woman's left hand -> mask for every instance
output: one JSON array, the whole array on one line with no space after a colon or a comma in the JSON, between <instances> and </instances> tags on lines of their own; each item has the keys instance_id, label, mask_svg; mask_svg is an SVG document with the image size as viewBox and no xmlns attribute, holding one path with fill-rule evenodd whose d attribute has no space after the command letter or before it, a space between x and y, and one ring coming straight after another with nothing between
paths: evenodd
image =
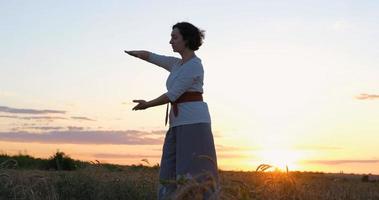
<instances>
[{"instance_id":1,"label":"woman's left hand","mask_svg":"<svg viewBox=\"0 0 379 200\"><path fill-rule=\"evenodd\" d=\"M132 110L143 110L149 107L146 101L144 100L133 100L133 102L138 103Z\"/></svg>"}]
</instances>

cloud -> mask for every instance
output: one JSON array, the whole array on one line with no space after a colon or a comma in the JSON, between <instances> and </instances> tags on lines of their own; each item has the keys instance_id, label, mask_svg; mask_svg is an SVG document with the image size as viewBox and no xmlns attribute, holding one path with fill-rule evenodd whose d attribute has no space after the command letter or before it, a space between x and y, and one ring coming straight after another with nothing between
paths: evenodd
<instances>
[{"instance_id":1,"label":"cloud","mask_svg":"<svg viewBox=\"0 0 379 200\"><path fill-rule=\"evenodd\" d=\"M57 127L41 126L26 126L21 128L25 129L29 129L42 130L61 130L66 128L64 127Z\"/></svg>"},{"instance_id":2,"label":"cloud","mask_svg":"<svg viewBox=\"0 0 379 200\"><path fill-rule=\"evenodd\" d=\"M216 148L217 152L234 151L250 151L259 150L258 148L250 147L246 147L232 146L216 145Z\"/></svg>"},{"instance_id":3,"label":"cloud","mask_svg":"<svg viewBox=\"0 0 379 200\"><path fill-rule=\"evenodd\" d=\"M21 109L8 107L4 106L0 106L0 112L10 113L21 114L65 114L66 112L67 111L53 110L45 110L27 109Z\"/></svg>"},{"instance_id":4,"label":"cloud","mask_svg":"<svg viewBox=\"0 0 379 200\"><path fill-rule=\"evenodd\" d=\"M304 161L304 163L311 164L316 164L331 165L348 164L356 163L361 164L378 163L379 163L379 160L377 159L374 159L370 160L312 160Z\"/></svg>"},{"instance_id":5,"label":"cloud","mask_svg":"<svg viewBox=\"0 0 379 200\"><path fill-rule=\"evenodd\" d=\"M84 130L84 127L70 126L67 127L69 131L79 131Z\"/></svg>"},{"instance_id":6,"label":"cloud","mask_svg":"<svg viewBox=\"0 0 379 200\"><path fill-rule=\"evenodd\" d=\"M372 100L379 99L379 95L373 94L367 94L363 93L355 97L356 99L363 100Z\"/></svg>"},{"instance_id":7,"label":"cloud","mask_svg":"<svg viewBox=\"0 0 379 200\"><path fill-rule=\"evenodd\" d=\"M135 130L117 131L107 130L109 131L83 131L69 130L67 131L52 131L44 133L19 132L0 132L0 141L25 142L45 143L48 144L55 143L62 144L60 143L73 144L103 144L126 145L161 145L163 142L163 137L156 137L155 133L148 132L144 132Z\"/></svg>"},{"instance_id":8,"label":"cloud","mask_svg":"<svg viewBox=\"0 0 379 200\"><path fill-rule=\"evenodd\" d=\"M159 158L162 156L160 155L151 155L131 154L122 154L104 153L101 153L97 154L93 154L94 157L102 159L112 158L115 159L132 158Z\"/></svg>"},{"instance_id":9,"label":"cloud","mask_svg":"<svg viewBox=\"0 0 379 200\"><path fill-rule=\"evenodd\" d=\"M88 130L91 128L89 127L69 126L65 127L66 126L46 126L49 124L47 124L44 126L39 126L35 124L27 124L25 123L20 126L11 128L11 131L16 132L27 132L30 130L40 130L44 131L59 130L77 131L81 131L86 129Z\"/></svg>"},{"instance_id":10,"label":"cloud","mask_svg":"<svg viewBox=\"0 0 379 200\"><path fill-rule=\"evenodd\" d=\"M247 151L254 151L259 150L259 148L249 147L244 147L232 146L216 145L215 147L217 152L234 152L239 152L243 153ZM156 151L162 151L162 148L154 148L151 150ZM158 130L157 132L159 132Z\"/></svg>"},{"instance_id":11,"label":"cloud","mask_svg":"<svg viewBox=\"0 0 379 200\"><path fill-rule=\"evenodd\" d=\"M66 111L56 110L45 110L25 109L21 109L8 107L4 106L0 106L0 112L2 112L14 114L26 114L31 115L52 114L66 114ZM59 116L27 116L7 115L0 115L0 118L18 119L23 120L46 120L50 121L60 119L68 120L68 118ZM80 116L71 116L70 119L76 120L93 121L97 121L88 117Z\"/></svg>"},{"instance_id":12,"label":"cloud","mask_svg":"<svg viewBox=\"0 0 379 200\"><path fill-rule=\"evenodd\" d=\"M36 116L24 117L18 116L4 115L0 115L0 118L9 118L13 119L30 120L49 120L64 119L68 119L64 117L48 116Z\"/></svg>"},{"instance_id":13,"label":"cloud","mask_svg":"<svg viewBox=\"0 0 379 200\"><path fill-rule=\"evenodd\" d=\"M71 119L81 120L92 121L97 121L86 117L72 116Z\"/></svg>"},{"instance_id":14,"label":"cloud","mask_svg":"<svg viewBox=\"0 0 379 200\"><path fill-rule=\"evenodd\" d=\"M333 146L325 146L309 145L297 145L296 147L295 145L295 149L302 150L341 150L344 148Z\"/></svg>"},{"instance_id":15,"label":"cloud","mask_svg":"<svg viewBox=\"0 0 379 200\"><path fill-rule=\"evenodd\" d=\"M142 154L122 154L104 153L100 153L91 155L99 159L119 159L132 158L136 158L140 159L145 158L161 158L161 154L154 155ZM238 159L245 158L254 158L254 156L245 155L235 154L219 154L218 157L221 158L240 158Z\"/></svg>"}]
</instances>

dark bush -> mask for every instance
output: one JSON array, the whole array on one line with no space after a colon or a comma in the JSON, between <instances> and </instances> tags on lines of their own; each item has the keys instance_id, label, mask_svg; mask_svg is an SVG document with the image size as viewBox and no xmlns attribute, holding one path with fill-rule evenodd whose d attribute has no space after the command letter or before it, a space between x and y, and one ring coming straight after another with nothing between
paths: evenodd
<instances>
[{"instance_id":1,"label":"dark bush","mask_svg":"<svg viewBox=\"0 0 379 200\"><path fill-rule=\"evenodd\" d=\"M46 165L47 161L46 159L34 158L28 155L24 155L22 154L10 156L11 155L1 154L0 157L0 168L5 168L24 169L44 169Z\"/></svg>"},{"instance_id":2,"label":"dark bush","mask_svg":"<svg viewBox=\"0 0 379 200\"><path fill-rule=\"evenodd\" d=\"M47 163L46 169L65 170L74 170L78 168L78 167L74 160L68 156L63 152L59 152L58 150L54 155L50 157Z\"/></svg>"},{"instance_id":3,"label":"dark bush","mask_svg":"<svg viewBox=\"0 0 379 200\"><path fill-rule=\"evenodd\" d=\"M369 182L369 176L367 175L363 175L361 179L362 182Z\"/></svg>"}]
</instances>

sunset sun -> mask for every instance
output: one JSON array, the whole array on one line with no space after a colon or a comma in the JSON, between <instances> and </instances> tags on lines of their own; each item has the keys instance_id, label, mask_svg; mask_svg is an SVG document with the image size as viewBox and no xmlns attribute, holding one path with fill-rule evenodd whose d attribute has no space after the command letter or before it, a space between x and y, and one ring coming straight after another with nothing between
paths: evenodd
<instances>
[{"instance_id":1,"label":"sunset sun","mask_svg":"<svg viewBox=\"0 0 379 200\"><path fill-rule=\"evenodd\" d=\"M274 169L275 168L279 170L285 171L287 165L289 170L295 170L299 168L298 163L303 156L298 152L292 150L284 149L265 149L261 151L260 150L259 156L262 161L262 163L272 165Z\"/></svg>"}]
</instances>

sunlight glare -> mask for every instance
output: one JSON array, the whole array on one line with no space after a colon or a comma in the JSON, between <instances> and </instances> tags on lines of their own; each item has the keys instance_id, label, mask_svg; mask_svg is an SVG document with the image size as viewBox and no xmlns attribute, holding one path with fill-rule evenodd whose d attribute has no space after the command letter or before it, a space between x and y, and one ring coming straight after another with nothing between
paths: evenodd
<instances>
[{"instance_id":1,"label":"sunlight glare","mask_svg":"<svg viewBox=\"0 0 379 200\"><path fill-rule=\"evenodd\" d=\"M283 171L286 171L286 167L287 165L290 171L295 170L299 168L298 164L299 160L303 157L300 152L284 149L266 149L268 150L263 150L259 153L262 163L272 165L273 167Z\"/></svg>"}]
</instances>

